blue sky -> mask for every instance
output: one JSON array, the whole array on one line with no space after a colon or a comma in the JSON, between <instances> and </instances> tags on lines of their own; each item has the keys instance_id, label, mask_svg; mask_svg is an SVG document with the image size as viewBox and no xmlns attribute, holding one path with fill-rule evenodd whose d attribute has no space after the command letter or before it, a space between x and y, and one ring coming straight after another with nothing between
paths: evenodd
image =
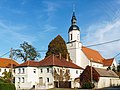
<instances>
[{"instance_id":1,"label":"blue sky","mask_svg":"<svg viewBox=\"0 0 120 90\"><path fill-rule=\"evenodd\" d=\"M38 50L47 50L48 45L51 40L55 38L58 34L62 36L67 43L68 37L68 30L71 24L70 20L71 20L72 13L73 9L73 4L75 4L75 11L77 19L77 24L80 28L81 34L81 41L85 46L98 43L114 40L120 38L120 0L0 0L0 42L1 40L0 47L0 55L2 55L10 50L10 48L19 48L19 44L23 43L25 41L29 42L31 44ZM108 44L100 46L92 47L91 48L98 50L102 55L103 57L108 58L114 57L116 54L120 53L120 42L116 42L114 43ZM44 57L45 53L41 52L41 59ZM7 55L3 57L8 57L8 55ZM116 59L119 60L119 58ZM22 61L17 61L20 62Z\"/></svg>"}]
</instances>

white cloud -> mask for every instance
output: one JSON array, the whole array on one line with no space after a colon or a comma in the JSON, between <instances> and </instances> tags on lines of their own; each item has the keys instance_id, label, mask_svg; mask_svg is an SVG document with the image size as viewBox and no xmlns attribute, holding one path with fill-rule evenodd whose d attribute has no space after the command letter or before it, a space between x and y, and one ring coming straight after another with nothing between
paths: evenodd
<instances>
[{"instance_id":1,"label":"white cloud","mask_svg":"<svg viewBox=\"0 0 120 90\"><path fill-rule=\"evenodd\" d=\"M93 24L88 27L86 36L83 37L84 46L85 45L90 45L100 43L109 41L113 40L120 39L120 19L118 19L120 18L116 19L111 22L101 23L103 22L99 23ZM91 47L89 47L97 50L106 58L114 57L117 53L120 53L120 41L116 42L104 45Z\"/></svg>"},{"instance_id":2,"label":"white cloud","mask_svg":"<svg viewBox=\"0 0 120 90\"><path fill-rule=\"evenodd\" d=\"M57 27L47 24L43 26L45 27L43 28L44 32L49 32L54 31L58 28Z\"/></svg>"},{"instance_id":3,"label":"white cloud","mask_svg":"<svg viewBox=\"0 0 120 90\"><path fill-rule=\"evenodd\" d=\"M43 4L46 6L45 11L49 12L48 13L56 11L59 6L57 3L52 2L48 1L44 1Z\"/></svg>"},{"instance_id":4,"label":"white cloud","mask_svg":"<svg viewBox=\"0 0 120 90\"><path fill-rule=\"evenodd\" d=\"M23 33L27 28L27 26L23 25L11 25L7 22L0 21L0 29L1 33L0 31L0 37L1 39L4 38L6 42L11 43L11 41L15 41L13 42L20 41L26 41L31 42L35 40L35 37L32 37L26 34L23 34Z\"/></svg>"}]
</instances>

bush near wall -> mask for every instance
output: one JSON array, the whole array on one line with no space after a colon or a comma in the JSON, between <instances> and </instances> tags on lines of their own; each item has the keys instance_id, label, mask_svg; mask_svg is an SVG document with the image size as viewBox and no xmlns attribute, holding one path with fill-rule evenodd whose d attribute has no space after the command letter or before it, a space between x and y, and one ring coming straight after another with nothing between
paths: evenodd
<instances>
[{"instance_id":1,"label":"bush near wall","mask_svg":"<svg viewBox=\"0 0 120 90\"><path fill-rule=\"evenodd\" d=\"M10 83L0 83L0 90L16 90L15 85Z\"/></svg>"}]
</instances>

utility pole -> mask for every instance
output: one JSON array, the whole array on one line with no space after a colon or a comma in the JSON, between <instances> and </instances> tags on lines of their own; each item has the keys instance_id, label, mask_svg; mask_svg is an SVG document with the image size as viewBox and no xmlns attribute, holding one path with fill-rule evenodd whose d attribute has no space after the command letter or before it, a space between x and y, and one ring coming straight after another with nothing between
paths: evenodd
<instances>
[{"instance_id":1,"label":"utility pole","mask_svg":"<svg viewBox=\"0 0 120 90\"><path fill-rule=\"evenodd\" d=\"M93 80L92 69L92 62L93 58L92 57L90 61L91 67L91 84Z\"/></svg>"},{"instance_id":2,"label":"utility pole","mask_svg":"<svg viewBox=\"0 0 120 90\"><path fill-rule=\"evenodd\" d=\"M11 83L13 83L12 73L13 67L13 63L12 62L13 58L12 53L13 49L11 47L10 53L11 65Z\"/></svg>"}]
</instances>

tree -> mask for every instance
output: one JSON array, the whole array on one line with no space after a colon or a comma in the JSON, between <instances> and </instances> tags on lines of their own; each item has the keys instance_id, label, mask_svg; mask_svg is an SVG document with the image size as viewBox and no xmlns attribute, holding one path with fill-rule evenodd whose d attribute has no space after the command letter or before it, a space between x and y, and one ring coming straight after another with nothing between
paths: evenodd
<instances>
[{"instance_id":1,"label":"tree","mask_svg":"<svg viewBox=\"0 0 120 90\"><path fill-rule=\"evenodd\" d=\"M22 59L25 63L29 58L29 60L33 60L37 59L40 55L33 46L29 44L26 42L22 43L24 44L20 44L20 48L22 49L15 49L17 50L13 49L12 52L12 54L14 59Z\"/></svg>"},{"instance_id":2,"label":"tree","mask_svg":"<svg viewBox=\"0 0 120 90\"><path fill-rule=\"evenodd\" d=\"M70 59L70 57L67 50L66 44L63 38L59 35L51 41L48 46L48 50L46 54L46 57L53 54L57 55L62 54L60 55L64 58L67 58L67 54L68 55L68 59Z\"/></svg>"},{"instance_id":3,"label":"tree","mask_svg":"<svg viewBox=\"0 0 120 90\"><path fill-rule=\"evenodd\" d=\"M11 72L11 71L8 72L6 71L2 73L3 77L0 77L0 79L6 83L11 83L11 81L13 77L12 73Z\"/></svg>"}]
</instances>

